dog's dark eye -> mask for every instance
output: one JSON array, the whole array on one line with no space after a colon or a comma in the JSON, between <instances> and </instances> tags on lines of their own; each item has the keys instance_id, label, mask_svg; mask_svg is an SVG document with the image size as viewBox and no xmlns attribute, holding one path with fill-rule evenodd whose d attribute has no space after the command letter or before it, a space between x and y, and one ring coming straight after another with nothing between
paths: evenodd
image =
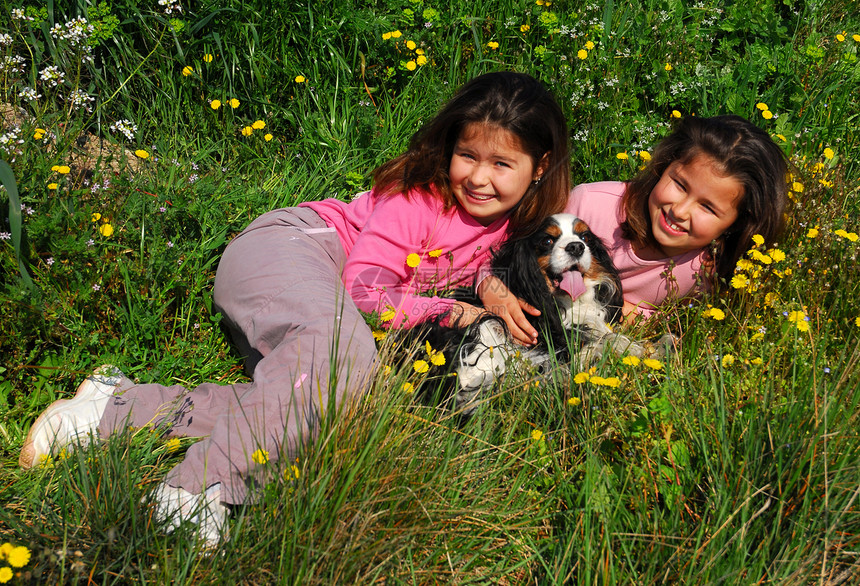
<instances>
[{"instance_id":1,"label":"dog's dark eye","mask_svg":"<svg viewBox=\"0 0 860 586\"><path fill-rule=\"evenodd\" d=\"M547 249L552 247L554 243L555 239L549 236L543 238L540 242L540 247L543 248Z\"/></svg>"}]
</instances>

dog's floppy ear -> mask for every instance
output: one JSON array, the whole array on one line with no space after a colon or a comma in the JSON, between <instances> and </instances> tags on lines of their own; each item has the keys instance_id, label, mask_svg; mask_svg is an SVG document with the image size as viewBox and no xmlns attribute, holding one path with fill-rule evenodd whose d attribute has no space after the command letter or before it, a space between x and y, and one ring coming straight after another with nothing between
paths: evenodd
<instances>
[{"instance_id":1,"label":"dog's floppy ear","mask_svg":"<svg viewBox=\"0 0 860 586\"><path fill-rule=\"evenodd\" d=\"M533 234L528 236L512 239L505 242L493 256L492 265L493 274L502 280L514 295L532 305L539 308L546 304L552 295L547 278L537 258L534 239L537 235Z\"/></svg>"},{"instance_id":2,"label":"dog's floppy ear","mask_svg":"<svg viewBox=\"0 0 860 586\"><path fill-rule=\"evenodd\" d=\"M611 323L617 323L622 319L623 293L620 277L602 240L588 229L578 233L580 237L585 241L589 248L592 256L592 262L588 272L584 277L595 281L594 292L595 301L600 305L606 308L607 314L606 319Z\"/></svg>"}]
</instances>

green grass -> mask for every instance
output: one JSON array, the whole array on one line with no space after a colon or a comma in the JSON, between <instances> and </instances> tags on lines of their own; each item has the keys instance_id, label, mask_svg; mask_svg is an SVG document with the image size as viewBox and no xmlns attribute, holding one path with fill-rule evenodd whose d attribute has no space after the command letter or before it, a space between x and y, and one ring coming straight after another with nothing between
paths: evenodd
<instances>
[{"instance_id":1,"label":"green grass","mask_svg":"<svg viewBox=\"0 0 860 586\"><path fill-rule=\"evenodd\" d=\"M30 10L36 21L0 19L12 43L0 46L0 58L23 56L21 67L0 69L1 100L23 110L2 125L0 215L0 299L0 541L29 547L32 559L12 577L17 583L299 583L852 584L860 577L860 368L860 286L857 282L860 77L860 18L851 2L758 1L539 3L513 0L436 5L420 0L297 3L245 1L183 3L183 12L167 16L155 0L118 0L112 3L56 2ZM184 453L150 430L136 430L25 473L17 468L17 454L31 422L52 400L68 396L92 368L109 361L142 382L243 381L242 367L212 313L212 282L220 253L230 238L266 209L368 189L373 168L403 150L412 134L459 85L480 72L514 68L538 76L556 93L570 122L573 182L630 178L645 152L667 133L675 110L683 115L740 114L770 132L791 158L797 183L784 237L770 265L751 258L750 287L671 307L631 334L644 337L670 330L682 336L681 353L657 370L608 357L587 380L561 367L540 381L525 371L508 377L479 415L466 425L402 392L411 372L382 373L362 400L325 420L320 437L294 462L278 464L258 502L234 510L224 554L202 555L187 527L169 535L153 521L146 496ZM87 48L50 36L50 27L83 14L96 26ZM58 89L38 80L47 65L67 74ZM109 129L123 118L138 125L133 140ZM69 106L75 89L94 97L89 110ZM411 72L406 65L420 56L406 42L413 41L428 61ZM19 97L26 86L43 95L35 101ZM118 147L151 155L139 161ZM241 133L259 119L266 127ZM13 1L1 13L29 5ZM381 348L388 363L393 341Z\"/></svg>"}]
</instances>

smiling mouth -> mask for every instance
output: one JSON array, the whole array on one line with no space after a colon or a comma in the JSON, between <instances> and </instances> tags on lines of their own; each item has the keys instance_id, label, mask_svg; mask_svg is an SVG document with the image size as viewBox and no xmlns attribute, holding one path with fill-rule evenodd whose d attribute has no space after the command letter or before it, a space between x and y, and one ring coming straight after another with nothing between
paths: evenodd
<instances>
[{"instance_id":1,"label":"smiling mouth","mask_svg":"<svg viewBox=\"0 0 860 586\"><path fill-rule=\"evenodd\" d=\"M679 226L670 220L668 215L664 212L661 212L663 222L666 227L671 232L678 234L685 234L686 230L680 226Z\"/></svg>"},{"instance_id":2,"label":"smiling mouth","mask_svg":"<svg viewBox=\"0 0 860 586\"><path fill-rule=\"evenodd\" d=\"M473 192L467 190L466 192L470 198L474 199L478 201L489 201L495 199L495 195L486 195Z\"/></svg>"}]
</instances>

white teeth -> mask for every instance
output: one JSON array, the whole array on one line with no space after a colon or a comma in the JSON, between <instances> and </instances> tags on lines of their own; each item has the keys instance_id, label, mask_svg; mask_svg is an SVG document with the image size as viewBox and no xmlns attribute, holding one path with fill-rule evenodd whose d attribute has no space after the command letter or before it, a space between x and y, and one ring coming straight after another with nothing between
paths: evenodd
<instances>
[{"instance_id":1,"label":"white teeth","mask_svg":"<svg viewBox=\"0 0 860 586\"><path fill-rule=\"evenodd\" d=\"M685 230L684 229L671 221L668 217L669 216L665 216L665 220L668 227L673 230L675 231L682 232Z\"/></svg>"},{"instance_id":2,"label":"white teeth","mask_svg":"<svg viewBox=\"0 0 860 586\"><path fill-rule=\"evenodd\" d=\"M492 200L495 197L491 195L484 195L471 192L470 191L470 196L475 199L482 201Z\"/></svg>"}]
</instances>

